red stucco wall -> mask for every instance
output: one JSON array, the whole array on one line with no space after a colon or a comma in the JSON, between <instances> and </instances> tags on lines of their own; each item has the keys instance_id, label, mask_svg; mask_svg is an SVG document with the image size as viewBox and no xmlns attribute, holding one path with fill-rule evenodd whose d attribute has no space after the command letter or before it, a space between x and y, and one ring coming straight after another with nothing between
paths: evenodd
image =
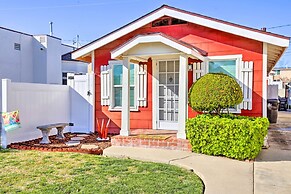
<instances>
[{"instance_id":1,"label":"red stucco wall","mask_svg":"<svg viewBox=\"0 0 291 194\"><path fill-rule=\"evenodd\" d=\"M254 61L253 105L253 110L249 111L242 110L242 115L257 116L262 116L262 56L263 44L260 42L238 36L233 35L212 29L193 24L187 24L167 26L157 27L153 27L149 24L102 47L95 50L95 61L96 83L96 118L109 118L113 121L110 125L110 132L118 132L120 127L121 119L121 112L109 112L107 106L101 106L100 99L100 65L108 64L110 57L110 51L114 49L131 38L139 34L143 34L153 32L161 32L194 45L208 52L209 56L231 55L238 54L243 54L243 61ZM132 129L137 128L152 128L152 81L151 77L152 71L152 64L150 59L148 62L148 99L146 108L139 108L139 112L131 112L130 117L131 121L130 125ZM193 117L197 114L189 108L189 117ZM192 75L189 71L189 88L191 85Z\"/></svg>"}]
</instances>

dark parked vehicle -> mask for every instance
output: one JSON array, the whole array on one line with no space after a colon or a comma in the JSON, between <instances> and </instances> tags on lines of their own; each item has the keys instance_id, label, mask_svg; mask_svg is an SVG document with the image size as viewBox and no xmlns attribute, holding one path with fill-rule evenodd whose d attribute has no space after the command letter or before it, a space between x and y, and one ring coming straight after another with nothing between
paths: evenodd
<instances>
[{"instance_id":1,"label":"dark parked vehicle","mask_svg":"<svg viewBox=\"0 0 291 194\"><path fill-rule=\"evenodd\" d=\"M283 97L281 97L283 98L279 97L279 111L286 111L288 106L287 102L287 98Z\"/></svg>"}]
</instances>

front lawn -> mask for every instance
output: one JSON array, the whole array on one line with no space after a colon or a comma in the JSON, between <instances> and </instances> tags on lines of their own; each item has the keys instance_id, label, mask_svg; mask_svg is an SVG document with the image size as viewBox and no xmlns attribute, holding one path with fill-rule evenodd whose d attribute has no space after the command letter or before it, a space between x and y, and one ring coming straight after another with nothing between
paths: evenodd
<instances>
[{"instance_id":1,"label":"front lawn","mask_svg":"<svg viewBox=\"0 0 291 194\"><path fill-rule=\"evenodd\" d=\"M194 193L203 193L203 183L195 174L174 166L126 159L107 158L100 156L84 154L51 152L23 151L9 150L0 150L0 193L14 193L18 192L25 193Z\"/></svg>"}]
</instances>

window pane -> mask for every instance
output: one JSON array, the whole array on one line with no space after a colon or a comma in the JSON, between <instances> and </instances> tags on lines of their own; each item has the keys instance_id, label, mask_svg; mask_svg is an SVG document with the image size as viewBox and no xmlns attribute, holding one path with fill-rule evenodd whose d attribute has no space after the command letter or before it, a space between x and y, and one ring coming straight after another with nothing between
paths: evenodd
<instances>
[{"instance_id":1,"label":"window pane","mask_svg":"<svg viewBox=\"0 0 291 194\"><path fill-rule=\"evenodd\" d=\"M179 72L179 61L175 61L175 72Z\"/></svg>"},{"instance_id":2,"label":"window pane","mask_svg":"<svg viewBox=\"0 0 291 194\"><path fill-rule=\"evenodd\" d=\"M166 94L166 87L164 86L159 86L159 96L165 96Z\"/></svg>"},{"instance_id":3,"label":"window pane","mask_svg":"<svg viewBox=\"0 0 291 194\"><path fill-rule=\"evenodd\" d=\"M178 121L178 112L175 112L175 114L174 121Z\"/></svg>"},{"instance_id":4,"label":"window pane","mask_svg":"<svg viewBox=\"0 0 291 194\"><path fill-rule=\"evenodd\" d=\"M175 86L175 97L178 98L179 96L179 86Z\"/></svg>"},{"instance_id":5,"label":"window pane","mask_svg":"<svg viewBox=\"0 0 291 194\"><path fill-rule=\"evenodd\" d=\"M122 85L122 73L123 69L122 71L123 66L121 65L115 65L113 66L113 70L114 82L113 80L114 85Z\"/></svg>"},{"instance_id":6,"label":"window pane","mask_svg":"<svg viewBox=\"0 0 291 194\"><path fill-rule=\"evenodd\" d=\"M122 106L122 88L120 87L115 87L114 90L114 94L115 94L114 98L115 102L115 106ZM133 107L134 107L135 103L135 90L134 88L136 87L130 87L130 106Z\"/></svg>"},{"instance_id":7,"label":"window pane","mask_svg":"<svg viewBox=\"0 0 291 194\"><path fill-rule=\"evenodd\" d=\"M175 84L178 84L179 82L179 73L175 73Z\"/></svg>"},{"instance_id":8,"label":"window pane","mask_svg":"<svg viewBox=\"0 0 291 194\"><path fill-rule=\"evenodd\" d=\"M167 121L174 121L174 111L169 111L167 114Z\"/></svg>"},{"instance_id":9,"label":"window pane","mask_svg":"<svg viewBox=\"0 0 291 194\"><path fill-rule=\"evenodd\" d=\"M167 71L166 68L166 61L160 61L159 64L159 72L166 72Z\"/></svg>"},{"instance_id":10,"label":"window pane","mask_svg":"<svg viewBox=\"0 0 291 194\"><path fill-rule=\"evenodd\" d=\"M122 85L122 77L123 69L123 65L114 65L113 71L114 79L114 85ZM134 85L135 81L134 83L134 75L135 73L134 68L134 64L130 64L130 85Z\"/></svg>"},{"instance_id":11,"label":"window pane","mask_svg":"<svg viewBox=\"0 0 291 194\"><path fill-rule=\"evenodd\" d=\"M168 73L167 76L167 84L174 84L174 73Z\"/></svg>"},{"instance_id":12,"label":"window pane","mask_svg":"<svg viewBox=\"0 0 291 194\"><path fill-rule=\"evenodd\" d=\"M159 120L166 120L166 111L162 110L160 110L159 113Z\"/></svg>"},{"instance_id":13,"label":"window pane","mask_svg":"<svg viewBox=\"0 0 291 194\"><path fill-rule=\"evenodd\" d=\"M168 86L167 89L168 93L167 91L167 96L172 98L174 95L174 86Z\"/></svg>"},{"instance_id":14,"label":"window pane","mask_svg":"<svg viewBox=\"0 0 291 194\"><path fill-rule=\"evenodd\" d=\"M165 108L166 106L166 100L164 98L160 98L159 101L159 108Z\"/></svg>"},{"instance_id":15,"label":"window pane","mask_svg":"<svg viewBox=\"0 0 291 194\"><path fill-rule=\"evenodd\" d=\"M130 64L130 85L134 85L135 81L134 83L134 74L135 76L134 68L134 64Z\"/></svg>"},{"instance_id":16,"label":"window pane","mask_svg":"<svg viewBox=\"0 0 291 194\"><path fill-rule=\"evenodd\" d=\"M114 98L115 102L115 106L122 106L122 88L120 87L115 87L114 90L114 95L115 93Z\"/></svg>"},{"instance_id":17,"label":"window pane","mask_svg":"<svg viewBox=\"0 0 291 194\"><path fill-rule=\"evenodd\" d=\"M167 64L167 72L174 72L174 61L168 61Z\"/></svg>"},{"instance_id":18,"label":"window pane","mask_svg":"<svg viewBox=\"0 0 291 194\"><path fill-rule=\"evenodd\" d=\"M226 74L235 78L236 76L236 61L234 60L228 60L224 61L213 61L209 62L209 73L222 73Z\"/></svg>"},{"instance_id":19,"label":"window pane","mask_svg":"<svg viewBox=\"0 0 291 194\"><path fill-rule=\"evenodd\" d=\"M170 109L174 109L174 100L172 99L168 99L167 104L167 109L169 110Z\"/></svg>"},{"instance_id":20,"label":"window pane","mask_svg":"<svg viewBox=\"0 0 291 194\"><path fill-rule=\"evenodd\" d=\"M130 106L133 107L134 107L135 103L135 95L134 88L136 87L130 87Z\"/></svg>"},{"instance_id":21,"label":"window pane","mask_svg":"<svg viewBox=\"0 0 291 194\"><path fill-rule=\"evenodd\" d=\"M159 74L159 83L162 84L166 84L167 80L167 78L166 74Z\"/></svg>"},{"instance_id":22,"label":"window pane","mask_svg":"<svg viewBox=\"0 0 291 194\"><path fill-rule=\"evenodd\" d=\"M174 106L176 107L174 107L176 111L177 109L178 111L178 103L179 103L176 99L175 104Z\"/></svg>"}]
</instances>

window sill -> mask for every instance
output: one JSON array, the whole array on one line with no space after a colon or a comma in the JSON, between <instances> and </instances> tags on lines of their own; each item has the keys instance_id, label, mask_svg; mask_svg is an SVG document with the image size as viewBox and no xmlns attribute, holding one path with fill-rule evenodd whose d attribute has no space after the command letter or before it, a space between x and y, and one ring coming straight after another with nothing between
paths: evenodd
<instances>
[{"instance_id":1,"label":"window sill","mask_svg":"<svg viewBox=\"0 0 291 194\"><path fill-rule=\"evenodd\" d=\"M110 106L108 110L111 112L122 112L122 108L120 107L110 108ZM130 108L130 112L137 112L140 110L137 108Z\"/></svg>"},{"instance_id":2,"label":"window sill","mask_svg":"<svg viewBox=\"0 0 291 194\"><path fill-rule=\"evenodd\" d=\"M241 109L236 109L238 110L234 109L231 109L230 111L229 109L229 113L234 114L241 114ZM222 113L228 113L228 111L226 110L222 110ZM206 110L204 113L208 113Z\"/></svg>"},{"instance_id":3,"label":"window sill","mask_svg":"<svg viewBox=\"0 0 291 194\"><path fill-rule=\"evenodd\" d=\"M241 114L241 109L236 109L238 110L232 109L230 110L229 111L229 113L236 114ZM227 110L223 110L222 112L224 113L228 113L228 112Z\"/></svg>"}]
</instances>

